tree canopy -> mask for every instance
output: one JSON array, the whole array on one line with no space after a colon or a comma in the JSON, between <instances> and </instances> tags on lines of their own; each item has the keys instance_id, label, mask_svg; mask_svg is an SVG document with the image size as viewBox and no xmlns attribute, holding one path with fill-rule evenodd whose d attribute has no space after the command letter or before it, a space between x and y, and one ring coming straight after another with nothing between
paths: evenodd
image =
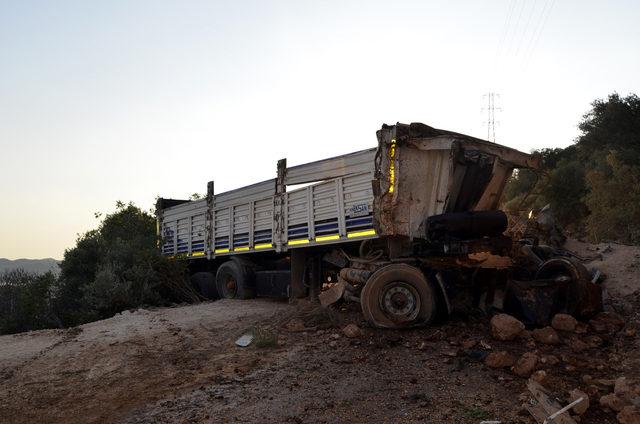
<instances>
[{"instance_id":1,"label":"tree canopy","mask_svg":"<svg viewBox=\"0 0 640 424\"><path fill-rule=\"evenodd\" d=\"M506 209L516 212L539 208L547 203L551 205L559 221L569 229L584 233L594 241L606 239L630 243L640 243L640 194L637 189L640 178L640 99L634 94L623 97L614 92L606 100L598 99L591 104L591 110L584 115L578 125L581 133L572 145L564 149L556 148L535 151L542 159L542 168L537 172L524 170L514 173L505 190L504 200Z\"/></svg>"}]
</instances>

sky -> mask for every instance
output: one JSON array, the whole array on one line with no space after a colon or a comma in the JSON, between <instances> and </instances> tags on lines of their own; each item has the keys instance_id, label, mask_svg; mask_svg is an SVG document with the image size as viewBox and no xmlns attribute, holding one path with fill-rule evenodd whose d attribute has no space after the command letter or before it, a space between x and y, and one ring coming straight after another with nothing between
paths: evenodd
<instances>
[{"instance_id":1,"label":"sky","mask_svg":"<svg viewBox=\"0 0 640 424\"><path fill-rule=\"evenodd\" d=\"M205 1L64 1L0 0L0 258L61 258L79 235L99 225L93 213L114 211L116 201L132 201L144 209L152 209L155 197L184 198L195 192L205 194L207 181L215 180L216 193L275 177L277 160L286 156L289 166L376 146L375 132L383 124L418 122L487 139L487 93L495 93L496 142L522 150L568 146L579 135L577 124L593 100L613 93L640 93L640 3L636 1L509 0L477 1Z\"/></svg>"}]
</instances>

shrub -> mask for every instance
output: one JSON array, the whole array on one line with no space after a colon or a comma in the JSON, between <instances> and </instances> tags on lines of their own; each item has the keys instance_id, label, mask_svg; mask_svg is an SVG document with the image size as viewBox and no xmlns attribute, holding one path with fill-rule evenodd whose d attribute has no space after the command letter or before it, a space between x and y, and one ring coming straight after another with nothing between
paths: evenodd
<instances>
[{"instance_id":1,"label":"shrub","mask_svg":"<svg viewBox=\"0 0 640 424\"><path fill-rule=\"evenodd\" d=\"M0 277L0 334L8 334L57 326L58 322L52 311L51 304L52 293L56 280L55 275L51 272L39 275L18 269L4 272Z\"/></svg>"},{"instance_id":2,"label":"shrub","mask_svg":"<svg viewBox=\"0 0 640 424\"><path fill-rule=\"evenodd\" d=\"M66 251L61 267L58 296L56 300L57 312L66 326L74 325L91 320L109 317L123 310L145 305L162 305L173 302L195 301L200 299L186 278L186 268L183 264L168 260L160 255L157 249L156 222L153 216L130 203L125 205L119 201L115 212L106 216L98 228L80 237L75 247Z\"/></svg>"},{"instance_id":3,"label":"shrub","mask_svg":"<svg viewBox=\"0 0 640 424\"><path fill-rule=\"evenodd\" d=\"M586 224L589 236L594 241L599 241L607 239L620 241L624 243L640 244L640 166L633 166L622 163L614 151L607 156L608 169L604 171L595 170L587 173L587 180L590 191L586 198L586 203L590 211Z\"/></svg>"}]
</instances>

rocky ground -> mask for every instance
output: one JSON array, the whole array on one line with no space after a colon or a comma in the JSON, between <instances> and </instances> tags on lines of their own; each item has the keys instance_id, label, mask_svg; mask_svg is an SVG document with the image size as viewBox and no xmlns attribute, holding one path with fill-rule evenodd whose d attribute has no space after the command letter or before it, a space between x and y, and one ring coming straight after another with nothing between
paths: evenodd
<instances>
[{"instance_id":1,"label":"rocky ground","mask_svg":"<svg viewBox=\"0 0 640 424\"><path fill-rule=\"evenodd\" d=\"M580 324L565 316L557 317L548 329L526 329L516 320L507 316L460 318L430 328L404 331L383 331L368 327L355 306L331 311L303 302L296 304L264 300L236 301L226 300L172 308L126 312L109 319L66 330L49 330L0 337L0 423L74 423L371 422L479 423L484 420L498 420L504 423L536 423L524 406L532 400L526 384L530 379L539 382L562 406L579 396L588 398L590 405L578 404L571 414L579 423L639 423L640 379L640 303L637 247L617 268L607 268L609 298L606 313ZM618 245L584 252L606 253L587 265L602 268L614 254L621 256ZM246 333L257 334L251 346L237 347L234 340ZM617 284L625 284L624 295Z\"/></svg>"}]
</instances>

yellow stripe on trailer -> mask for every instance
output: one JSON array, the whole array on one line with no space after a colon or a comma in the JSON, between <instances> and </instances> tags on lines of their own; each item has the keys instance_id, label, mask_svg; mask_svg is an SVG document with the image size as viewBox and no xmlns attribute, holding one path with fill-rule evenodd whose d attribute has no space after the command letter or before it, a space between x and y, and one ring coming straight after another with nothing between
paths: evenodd
<instances>
[{"instance_id":1,"label":"yellow stripe on trailer","mask_svg":"<svg viewBox=\"0 0 640 424\"><path fill-rule=\"evenodd\" d=\"M340 235L336 234L334 235L328 235L316 237L315 240L317 242L321 242L333 240L338 240L340 237Z\"/></svg>"},{"instance_id":2,"label":"yellow stripe on trailer","mask_svg":"<svg viewBox=\"0 0 640 424\"><path fill-rule=\"evenodd\" d=\"M389 187L388 192L393 194L395 187L395 182L396 178L395 171L395 167L396 145L396 139L391 139L391 145L389 151Z\"/></svg>"},{"instance_id":3,"label":"yellow stripe on trailer","mask_svg":"<svg viewBox=\"0 0 640 424\"><path fill-rule=\"evenodd\" d=\"M265 243L263 244L258 244L254 246L254 249L259 249L272 248L273 246L273 244L269 243Z\"/></svg>"},{"instance_id":4,"label":"yellow stripe on trailer","mask_svg":"<svg viewBox=\"0 0 640 424\"><path fill-rule=\"evenodd\" d=\"M213 252L217 254L220 253L228 253L229 251L228 247L223 249L217 249Z\"/></svg>"},{"instance_id":5,"label":"yellow stripe on trailer","mask_svg":"<svg viewBox=\"0 0 640 424\"><path fill-rule=\"evenodd\" d=\"M369 230L354 232L348 233L347 236L348 238L363 237L368 236L372 236L376 235L376 234L375 230L371 229L373 230Z\"/></svg>"},{"instance_id":6,"label":"yellow stripe on trailer","mask_svg":"<svg viewBox=\"0 0 640 424\"><path fill-rule=\"evenodd\" d=\"M295 245L308 244L310 240L306 239L298 239L296 240L292 240L288 241L287 245Z\"/></svg>"},{"instance_id":7,"label":"yellow stripe on trailer","mask_svg":"<svg viewBox=\"0 0 640 424\"><path fill-rule=\"evenodd\" d=\"M243 246L245 247L238 247L233 249L235 253L236 252L243 251L248 251L250 248L247 246Z\"/></svg>"},{"instance_id":8,"label":"yellow stripe on trailer","mask_svg":"<svg viewBox=\"0 0 640 424\"><path fill-rule=\"evenodd\" d=\"M206 254L203 252L194 252L190 255L193 257L196 257L203 256Z\"/></svg>"}]
</instances>

